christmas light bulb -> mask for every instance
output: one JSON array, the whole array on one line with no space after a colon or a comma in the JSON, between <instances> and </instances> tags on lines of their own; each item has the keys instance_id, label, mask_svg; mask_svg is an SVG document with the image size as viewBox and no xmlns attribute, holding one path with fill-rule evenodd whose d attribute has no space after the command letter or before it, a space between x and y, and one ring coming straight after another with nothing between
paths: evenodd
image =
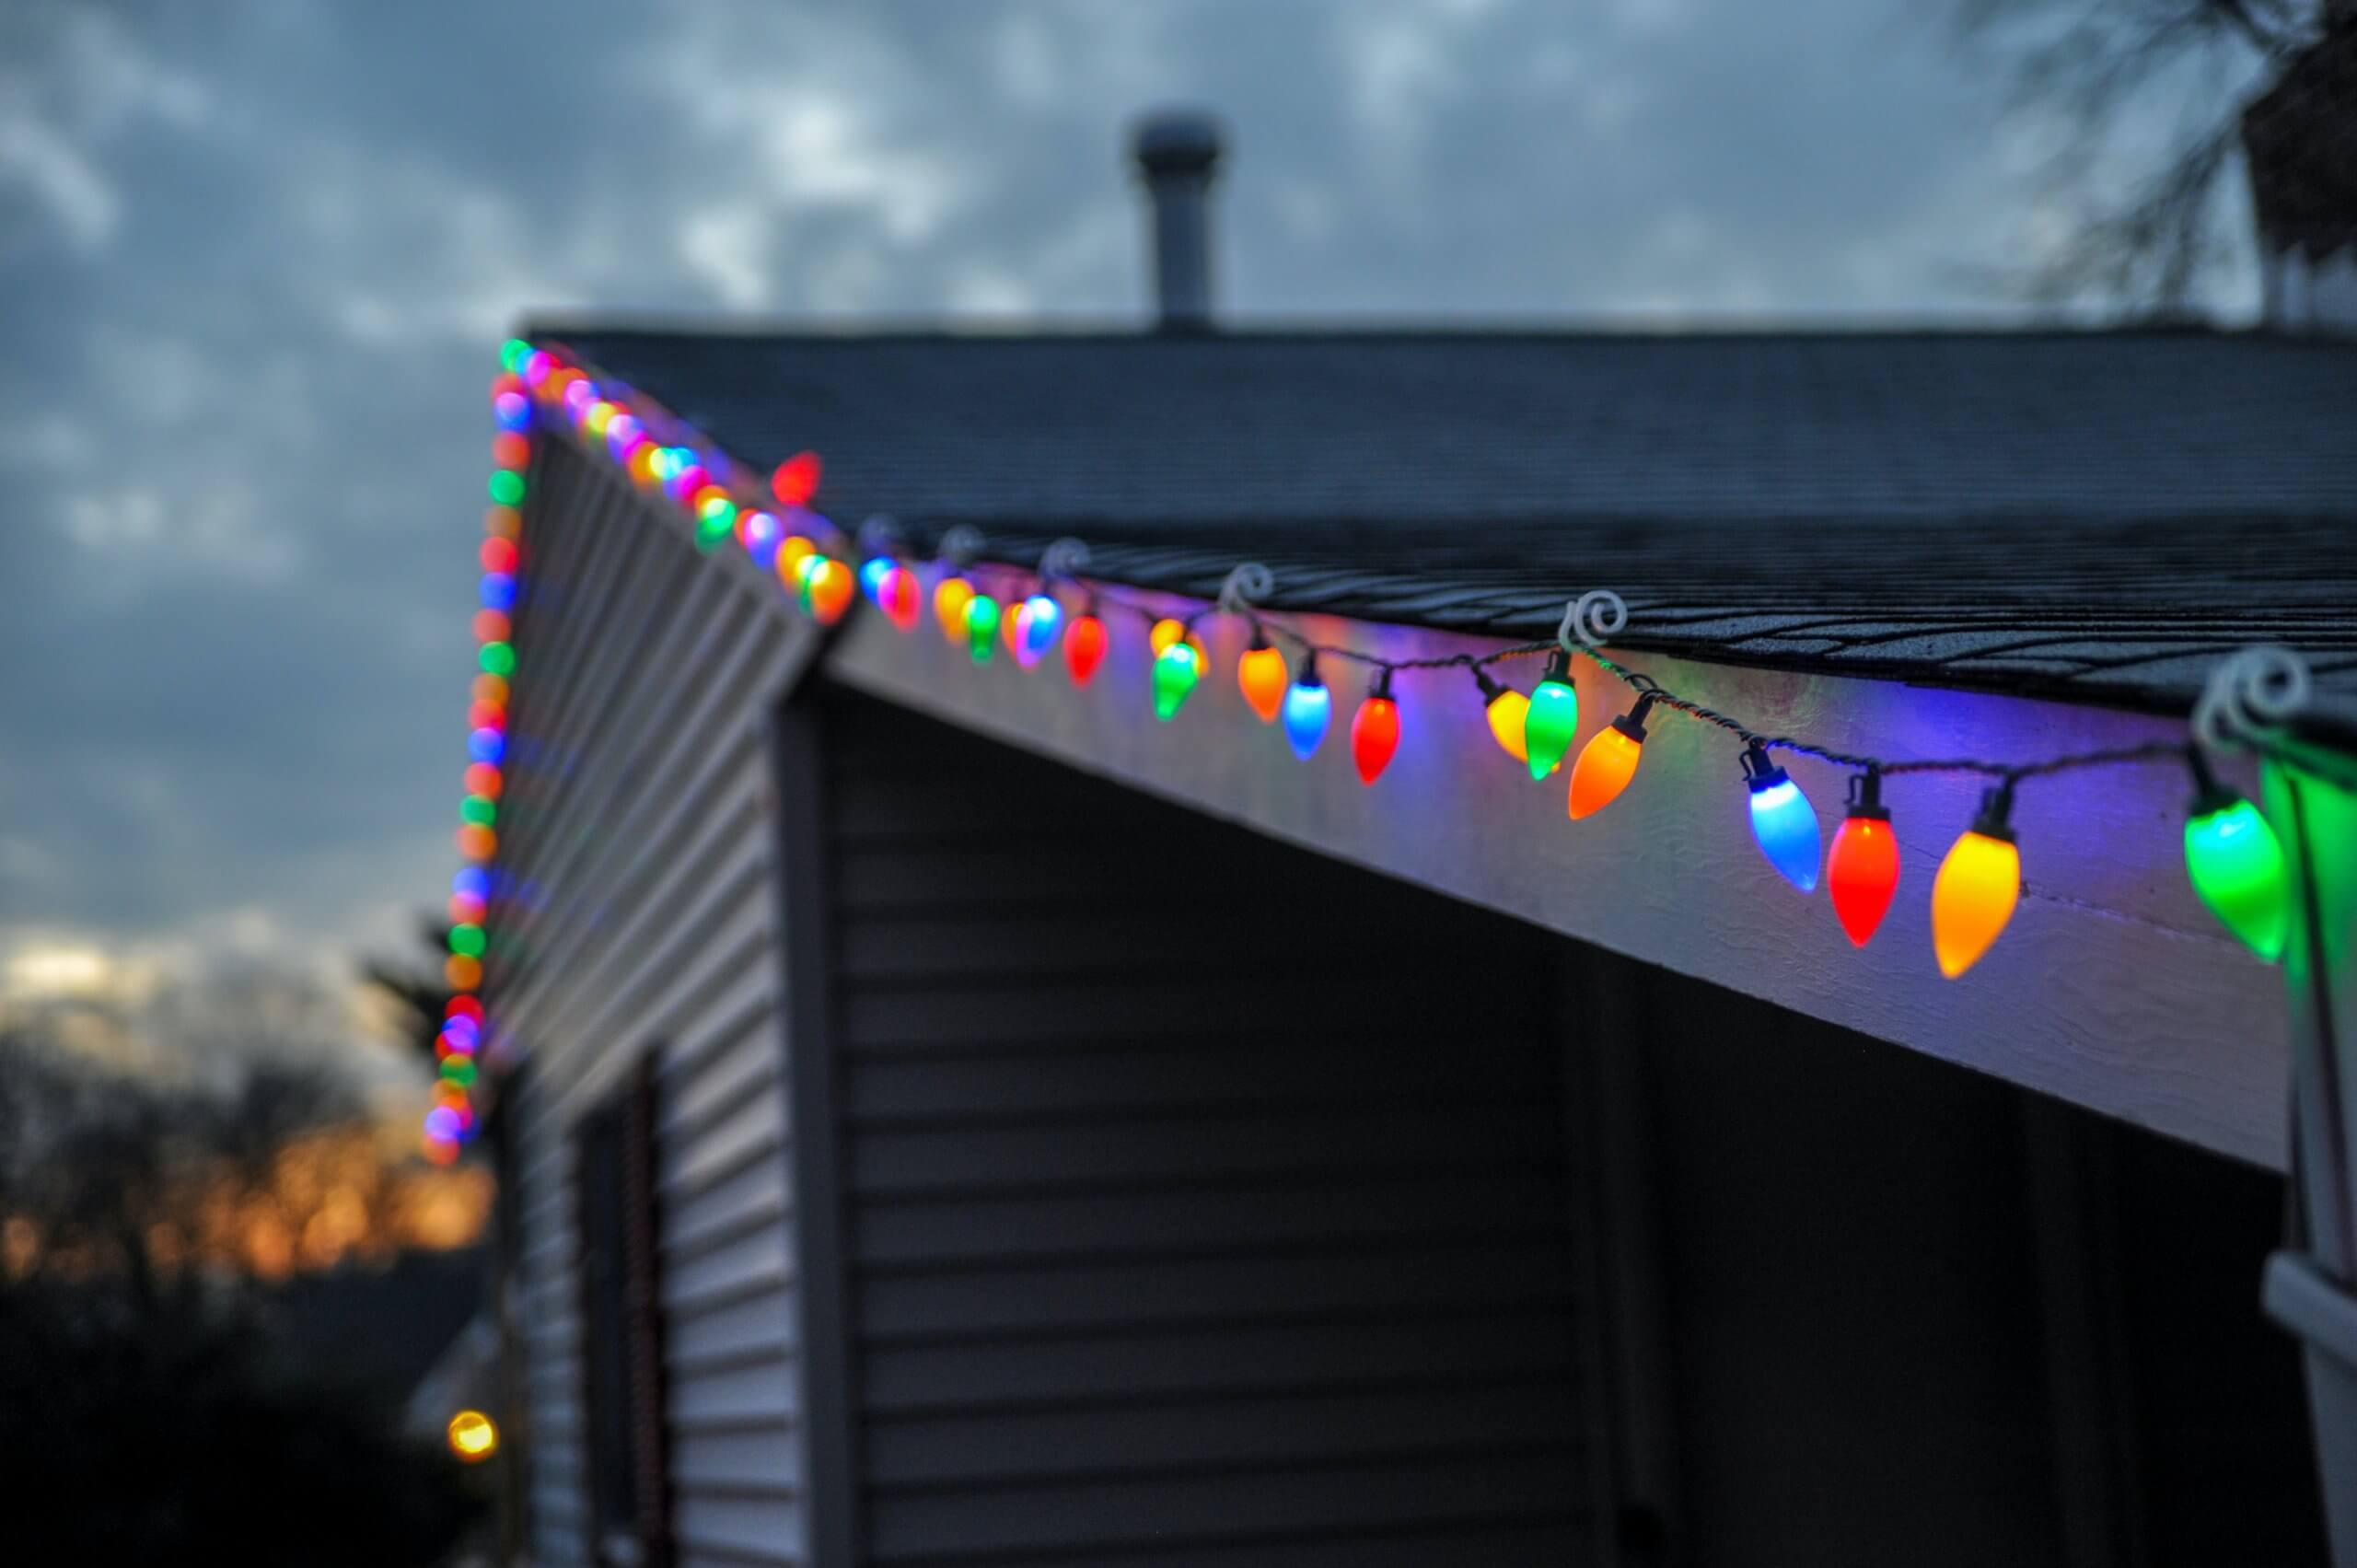
<instances>
[{"instance_id":1,"label":"christmas light bulb","mask_svg":"<svg viewBox=\"0 0 2357 1568\"><path fill-rule=\"evenodd\" d=\"M922 617L919 582L912 571L896 563L884 574L877 593L877 603L896 629L904 633L912 630Z\"/></svg>"},{"instance_id":2,"label":"christmas light bulb","mask_svg":"<svg viewBox=\"0 0 2357 1568\"><path fill-rule=\"evenodd\" d=\"M756 564L765 569L773 569L782 545L784 529L778 519L767 511L753 510L741 514L739 533L745 547Z\"/></svg>"},{"instance_id":3,"label":"christmas light bulb","mask_svg":"<svg viewBox=\"0 0 2357 1568\"><path fill-rule=\"evenodd\" d=\"M1892 901L1900 875L1900 854L1887 811L1880 801L1880 773L1870 769L1852 777L1847 814L1833 841L1827 861L1826 875L1837 918L1854 946L1863 947L1873 936Z\"/></svg>"},{"instance_id":4,"label":"christmas light bulb","mask_svg":"<svg viewBox=\"0 0 2357 1568\"><path fill-rule=\"evenodd\" d=\"M1026 599L1015 651L1019 667L1028 669L1035 668L1055 645L1063 620L1062 606L1054 598L1041 592Z\"/></svg>"},{"instance_id":5,"label":"christmas light bulb","mask_svg":"<svg viewBox=\"0 0 2357 1568\"><path fill-rule=\"evenodd\" d=\"M2189 752L2197 789L2184 833L2188 872L2194 889L2221 922L2253 952L2270 963L2282 958L2289 930L2289 889L2284 854L2272 827L2251 802L2219 784L2198 749Z\"/></svg>"},{"instance_id":6,"label":"christmas light bulb","mask_svg":"<svg viewBox=\"0 0 2357 1568\"><path fill-rule=\"evenodd\" d=\"M1383 668L1374 690L1362 703L1353 720L1351 731L1353 762L1363 784L1370 786L1387 767L1399 745L1400 732L1397 705L1389 694L1392 670Z\"/></svg>"},{"instance_id":7,"label":"christmas light bulb","mask_svg":"<svg viewBox=\"0 0 2357 1568\"><path fill-rule=\"evenodd\" d=\"M783 582L798 592L801 585L806 565L817 553L816 545L806 536L788 533L780 543L775 560L775 570Z\"/></svg>"},{"instance_id":8,"label":"christmas light bulb","mask_svg":"<svg viewBox=\"0 0 2357 1568\"><path fill-rule=\"evenodd\" d=\"M1331 717L1331 695L1317 670L1314 652L1305 650L1295 679L1283 696L1282 725L1295 756L1305 761L1313 755L1326 735Z\"/></svg>"},{"instance_id":9,"label":"christmas light bulb","mask_svg":"<svg viewBox=\"0 0 2357 1568\"><path fill-rule=\"evenodd\" d=\"M1743 767L1748 788L1751 822L1757 842L1772 865L1801 891L1809 892L1817 887L1819 872L1820 830L1815 813L1805 795L1782 768L1776 767L1760 743L1751 742L1743 756Z\"/></svg>"},{"instance_id":10,"label":"christmas light bulb","mask_svg":"<svg viewBox=\"0 0 2357 1568\"><path fill-rule=\"evenodd\" d=\"M1642 759L1642 748L1646 736L1643 721L1655 699L1651 693L1644 693L1629 714L1620 715L1592 738L1575 762L1567 797L1568 817L1576 820L1594 815L1617 799L1632 779Z\"/></svg>"},{"instance_id":11,"label":"christmas light bulb","mask_svg":"<svg viewBox=\"0 0 2357 1568\"><path fill-rule=\"evenodd\" d=\"M2008 819L2012 804L2011 783L1984 791L1980 815L1950 849L1935 877L1932 904L1933 936L1938 965L1945 978L1956 979L1980 958L2008 923L2017 904L2021 877L2019 854Z\"/></svg>"},{"instance_id":12,"label":"christmas light bulb","mask_svg":"<svg viewBox=\"0 0 2357 1568\"><path fill-rule=\"evenodd\" d=\"M1525 742L1525 723L1529 699L1517 690L1501 685L1478 665L1471 670L1485 702L1488 725L1498 745L1518 761L1527 761Z\"/></svg>"},{"instance_id":13,"label":"christmas light bulb","mask_svg":"<svg viewBox=\"0 0 2357 1568\"><path fill-rule=\"evenodd\" d=\"M732 502L722 496L710 496L698 505L695 540L698 550L710 552L734 535L737 510Z\"/></svg>"},{"instance_id":14,"label":"christmas light bulb","mask_svg":"<svg viewBox=\"0 0 2357 1568\"><path fill-rule=\"evenodd\" d=\"M1201 679L1201 661L1190 640L1180 640L1171 644L1157 656L1153 671L1154 696L1157 719L1167 721L1174 716Z\"/></svg>"},{"instance_id":15,"label":"christmas light bulb","mask_svg":"<svg viewBox=\"0 0 2357 1568\"><path fill-rule=\"evenodd\" d=\"M1195 657L1195 677L1198 680L1211 669L1207 650L1201 640L1183 621L1171 618L1165 618L1155 624L1149 633L1149 647L1158 656L1174 645L1182 642L1193 651Z\"/></svg>"},{"instance_id":16,"label":"christmas light bulb","mask_svg":"<svg viewBox=\"0 0 2357 1568\"><path fill-rule=\"evenodd\" d=\"M1011 654L1016 654L1019 648L1020 633L1028 603L1028 599L1004 610L1000 623L1000 634L1006 649Z\"/></svg>"},{"instance_id":17,"label":"christmas light bulb","mask_svg":"<svg viewBox=\"0 0 2357 1568\"><path fill-rule=\"evenodd\" d=\"M858 582L860 590L871 602L879 603L880 587L885 576L892 568L893 563L888 557L874 556L864 561L859 570Z\"/></svg>"},{"instance_id":18,"label":"christmas light bulb","mask_svg":"<svg viewBox=\"0 0 2357 1568\"><path fill-rule=\"evenodd\" d=\"M934 611L945 635L953 645L967 639L966 612L969 603L976 595L970 583L961 576L953 575L942 579L936 586L934 595Z\"/></svg>"},{"instance_id":19,"label":"christmas light bulb","mask_svg":"<svg viewBox=\"0 0 2357 1568\"><path fill-rule=\"evenodd\" d=\"M1100 664L1107 649L1107 637L1103 622L1093 613L1085 612L1073 621L1063 639L1063 656L1073 685L1086 686Z\"/></svg>"},{"instance_id":20,"label":"christmas light bulb","mask_svg":"<svg viewBox=\"0 0 2357 1568\"><path fill-rule=\"evenodd\" d=\"M817 454L806 451L791 457L778 467L772 476L772 493L781 504L790 507L806 506L815 496L821 476L821 463Z\"/></svg>"},{"instance_id":21,"label":"christmas light bulb","mask_svg":"<svg viewBox=\"0 0 2357 1568\"><path fill-rule=\"evenodd\" d=\"M971 594L962 611L971 659L978 664L988 664L995 653L994 641L1003 617L1000 605L990 595Z\"/></svg>"},{"instance_id":22,"label":"christmas light bulb","mask_svg":"<svg viewBox=\"0 0 2357 1568\"><path fill-rule=\"evenodd\" d=\"M1557 769L1576 733L1578 719L1577 692L1573 685L1569 652L1558 646L1550 656L1543 677L1529 697L1524 718L1524 757L1533 780L1542 780Z\"/></svg>"},{"instance_id":23,"label":"christmas light bulb","mask_svg":"<svg viewBox=\"0 0 2357 1568\"><path fill-rule=\"evenodd\" d=\"M1248 705L1263 723L1274 723L1278 718L1289 687L1283 655L1270 645L1256 628L1249 649L1240 657L1237 668L1238 685Z\"/></svg>"},{"instance_id":24,"label":"christmas light bulb","mask_svg":"<svg viewBox=\"0 0 2357 1568\"><path fill-rule=\"evenodd\" d=\"M805 591L808 608L822 624L832 624L840 619L856 596L857 589L853 572L845 563L828 557L816 557L814 568L807 575Z\"/></svg>"}]
</instances>

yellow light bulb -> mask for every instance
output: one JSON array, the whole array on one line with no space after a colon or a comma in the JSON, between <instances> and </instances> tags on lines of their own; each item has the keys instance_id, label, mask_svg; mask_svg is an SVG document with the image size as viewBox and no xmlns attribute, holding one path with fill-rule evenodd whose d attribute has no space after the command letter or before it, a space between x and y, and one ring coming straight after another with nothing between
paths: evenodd
<instances>
[{"instance_id":1,"label":"yellow light bulb","mask_svg":"<svg viewBox=\"0 0 2357 1568\"><path fill-rule=\"evenodd\" d=\"M447 1424L447 1434L448 1445L455 1455L467 1463L475 1463L491 1457L499 1446L496 1425L488 1416L479 1411L462 1410L453 1416Z\"/></svg>"},{"instance_id":2,"label":"yellow light bulb","mask_svg":"<svg viewBox=\"0 0 2357 1568\"><path fill-rule=\"evenodd\" d=\"M934 610L944 633L953 644L963 645L969 637L965 610L976 593L971 584L959 575L945 577L936 587L934 596Z\"/></svg>"},{"instance_id":3,"label":"yellow light bulb","mask_svg":"<svg viewBox=\"0 0 2357 1568\"><path fill-rule=\"evenodd\" d=\"M2019 853L2005 818L2010 807L2010 787L1990 790L1980 820L1956 842L1939 868L1933 891L1932 920L1935 953L1942 974L1950 980L1959 977L1983 956L2008 923L2017 904L2021 879Z\"/></svg>"},{"instance_id":4,"label":"yellow light bulb","mask_svg":"<svg viewBox=\"0 0 2357 1568\"><path fill-rule=\"evenodd\" d=\"M1507 689L1500 691L1488 704L1487 713L1490 727L1499 745L1518 761L1527 761L1525 722L1529 704L1527 696L1517 690Z\"/></svg>"}]
</instances>

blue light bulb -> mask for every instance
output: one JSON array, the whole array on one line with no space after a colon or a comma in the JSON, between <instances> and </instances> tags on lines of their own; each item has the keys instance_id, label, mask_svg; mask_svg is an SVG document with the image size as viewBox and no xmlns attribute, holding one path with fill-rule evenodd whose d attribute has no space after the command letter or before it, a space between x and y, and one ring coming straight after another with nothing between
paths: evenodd
<instances>
[{"instance_id":1,"label":"blue light bulb","mask_svg":"<svg viewBox=\"0 0 2357 1568\"><path fill-rule=\"evenodd\" d=\"M860 568L858 581L863 596L872 602L877 602L883 579L890 571L894 563L888 557L878 556L866 559Z\"/></svg>"},{"instance_id":2,"label":"blue light bulb","mask_svg":"<svg viewBox=\"0 0 2357 1568\"><path fill-rule=\"evenodd\" d=\"M1315 669L1314 656L1306 655L1294 682L1286 691L1281 709L1282 725L1295 756L1306 761L1315 752L1328 730L1331 714L1331 695Z\"/></svg>"},{"instance_id":3,"label":"blue light bulb","mask_svg":"<svg viewBox=\"0 0 2357 1568\"><path fill-rule=\"evenodd\" d=\"M468 746L470 761L496 764L502 761L505 749L505 737L501 731L485 726L470 731Z\"/></svg>"},{"instance_id":4,"label":"blue light bulb","mask_svg":"<svg viewBox=\"0 0 2357 1568\"><path fill-rule=\"evenodd\" d=\"M1755 836L1764 854L1784 877L1803 892L1813 891L1818 880L1821 845L1819 825L1813 808L1797 785L1770 760L1764 749L1755 743L1746 751L1743 763L1748 787L1751 821Z\"/></svg>"},{"instance_id":5,"label":"blue light bulb","mask_svg":"<svg viewBox=\"0 0 2357 1568\"><path fill-rule=\"evenodd\" d=\"M1026 668L1033 668L1054 647L1062 626L1062 611L1059 601L1045 594L1035 594L1026 600L1020 614L1016 655L1019 666Z\"/></svg>"},{"instance_id":6,"label":"blue light bulb","mask_svg":"<svg viewBox=\"0 0 2357 1568\"><path fill-rule=\"evenodd\" d=\"M484 608L504 611L512 608L516 595L516 578L511 573L489 573L482 575L479 585L479 599Z\"/></svg>"}]
</instances>

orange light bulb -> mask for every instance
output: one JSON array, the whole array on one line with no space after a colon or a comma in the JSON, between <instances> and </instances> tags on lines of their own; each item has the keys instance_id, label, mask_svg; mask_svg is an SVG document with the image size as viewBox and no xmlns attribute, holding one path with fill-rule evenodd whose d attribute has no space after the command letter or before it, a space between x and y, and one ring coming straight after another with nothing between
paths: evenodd
<instances>
[{"instance_id":1,"label":"orange light bulb","mask_svg":"<svg viewBox=\"0 0 2357 1568\"><path fill-rule=\"evenodd\" d=\"M1279 715L1288 687L1288 674L1283 655L1271 645L1256 632L1251 647L1238 661L1238 685L1248 703L1263 723L1273 723Z\"/></svg>"},{"instance_id":2,"label":"orange light bulb","mask_svg":"<svg viewBox=\"0 0 2357 1568\"><path fill-rule=\"evenodd\" d=\"M1655 698L1645 692L1629 714L1620 716L1596 734L1582 750L1573 770L1567 798L1568 816L1576 821L1595 814L1616 800L1633 778L1642 759L1642 748L1646 736L1643 720Z\"/></svg>"}]
</instances>

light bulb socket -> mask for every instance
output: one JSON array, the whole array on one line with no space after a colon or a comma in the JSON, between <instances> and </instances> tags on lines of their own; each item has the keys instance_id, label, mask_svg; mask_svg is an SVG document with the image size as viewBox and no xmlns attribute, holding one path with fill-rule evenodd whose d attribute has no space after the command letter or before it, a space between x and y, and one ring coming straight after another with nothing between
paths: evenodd
<instances>
[{"instance_id":1,"label":"light bulb socket","mask_svg":"<svg viewBox=\"0 0 2357 1568\"><path fill-rule=\"evenodd\" d=\"M1490 675L1482 666L1477 664L1469 667L1485 706L1495 702L1507 690L1501 683Z\"/></svg>"},{"instance_id":2,"label":"light bulb socket","mask_svg":"<svg viewBox=\"0 0 2357 1568\"><path fill-rule=\"evenodd\" d=\"M2214 776L2199 745L2188 745L2187 756L2195 788L2194 796L2189 807L2189 814L2196 819L2231 808L2245 798L2236 791L2223 784Z\"/></svg>"},{"instance_id":3,"label":"light bulb socket","mask_svg":"<svg viewBox=\"0 0 2357 1568\"><path fill-rule=\"evenodd\" d=\"M1300 687L1321 688L1324 684L1318 668L1315 648L1305 647L1297 666L1294 683Z\"/></svg>"},{"instance_id":4,"label":"light bulb socket","mask_svg":"<svg viewBox=\"0 0 2357 1568\"><path fill-rule=\"evenodd\" d=\"M1376 678L1369 695L1371 699L1390 700L1394 669L1387 665L1379 667Z\"/></svg>"},{"instance_id":5,"label":"light bulb socket","mask_svg":"<svg viewBox=\"0 0 2357 1568\"><path fill-rule=\"evenodd\" d=\"M1643 693L1630 712L1615 718L1610 726L1633 742L1642 745L1647 738L1644 720L1656 699L1653 693Z\"/></svg>"},{"instance_id":6,"label":"light bulb socket","mask_svg":"<svg viewBox=\"0 0 2357 1568\"><path fill-rule=\"evenodd\" d=\"M2010 843L2015 842L2015 833L2010 822L2010 814L2013 807L2014 784L2013 780L2007 779L2000 784L1985 789L1981 797L1980 811L1969 830L1980 835Z\"/></svg>"},{"instance_id":7,"label":"light bulb socket","mask_svg":"<svg viewBox=\"0 0 2357 1568\"><path fill-rule=\"evenodd\" d=\"M1559 645L1550 654L1541 679L1568 685L1572 683L1572 672L1571 655L1569 650Z\"/></svg>"},{"instance_id":8,"label":"light bulb socket","mask_svg":"<svg viewBox=\"0 0 2357 1568\"><path fill-rule=\"evenodd\" d=\"M1880 791L1881 776L1879 770L1870 768L1852 776L1848 784L1847 814L1849 818L1887 821L1891 815L1882 803Z\"/></svg>"},{"instance_id":9,"label":"light bulb socket","mask_svg":"<svg viewBox=\"0 0 2357 1568\"><path fill-rule=\"evenodd\" d=\"M1260 622L1256 618L1251 623L1251 635L1247 653L1268 650L1271 646ZM1191 631L1191 621L1188 624Z\"/></svg>"},{"instance_id":10,"label":"light bulb socket","mask_svg":"<svg viewBox=\"0 0 2357 1568\"><path fill-rule=\"evenodd\" d=\"M1755 740L1747 743L1741 759L1742 771L1749 790L1756 795L1788 782L1789 777L1785 771L1774 763L1760 742Z\"/></svg>"}]
</instances>

